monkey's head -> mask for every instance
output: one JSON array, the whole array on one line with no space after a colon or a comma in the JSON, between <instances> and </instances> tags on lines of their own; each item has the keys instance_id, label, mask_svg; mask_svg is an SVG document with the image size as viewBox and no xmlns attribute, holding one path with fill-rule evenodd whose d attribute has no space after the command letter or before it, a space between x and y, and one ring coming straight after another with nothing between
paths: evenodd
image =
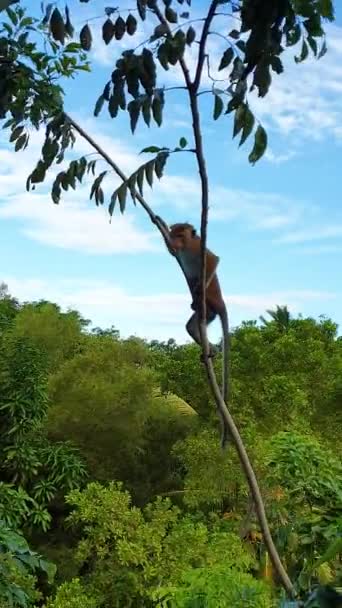
<instances>
[{"instance_id":1,"label":"monkey's head","mask_svg":"<svg viewBox=\"0 0 342 608\"><path fill-rule=\"evenodd\" d=\"M174 249L179 250L185 249L194 238L198 238L195 229L191 224L187 223L178 223L170 226L170 235Z\"/></svg>"}]
</instances>

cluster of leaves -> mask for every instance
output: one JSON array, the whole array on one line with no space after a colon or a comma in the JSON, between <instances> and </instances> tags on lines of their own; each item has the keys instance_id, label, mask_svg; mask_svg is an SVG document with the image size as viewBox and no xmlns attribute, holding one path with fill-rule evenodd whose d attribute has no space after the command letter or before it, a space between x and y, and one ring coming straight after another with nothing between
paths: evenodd
<instances>
[{"instance_id":1,"label":"cluster of leaves","mask_svg":"<svg viewBox=\"0 0 342 608\"><path fill-rule=\"evenodd\" d=\"M245 572L253 566L254 560L248 551L244 549L239 539L235 534L214 530L210 531L206 525L182 514L168 499L157 499L142 510L131 505L130 495L122 489L122 483L111 483L107 488L95 483L90 483L84 491L73 491L68 498L68 502L73 506L74 510L70 517L71 522L81 528L83 535L78 547L78 558L83 565L87 561L89 569L88 580L91 587L97 589L97 596L107 605L126 605L130 602L139 605L152 599L156 588L167 584L174 585L180 582L184 574L195 566L211 569L220 564L227 570L231 570L238 577L240 572ZM240 583L241 593L245 583L242 576ZM267 596L267 586L262 585Z\"/></svg>"},{"instance_id":2,"label":"cluster of leaves","mask_svg":"<svg viewBox=\"0 0 342 608\"><path fill-rule=\"evenodd\" d=\"M185 573L181 580L179 585L170 587L162 587L155 592L154 598L160 608L186 608L192 606L198 606L228 608L241 608L246 605L255 608L274 608L274 601L271 593L264 581L258 580L248 573L226 568L225 565L220 564L213 568L197 568Z\"/></svg>"},{"instance_id":3,"label":"cluster of leaves","mask_svg":"<svg viewBox=\"0 0 342 608\"><path fill-rule=\"evenodd\" d=\"M329 561L321 564L317 563L317 558L325 551L326 547L342 533L342 520L340 510L342 491L342 470L341 463L319 445L315 439L288 432L278 434L270 441L271 453L267 461L268 471L267 479L274 487L285 488L278 496L274 514L279 546L285 548L289 569L295 571L301 569L297 584L302 589L307 589L312 582L312 576L323 583L330 583L337 577L338 562Z\"/></svg>"},{"instance_id":4,"label":"cluster of leaves","mask_svg":"<svg viewBox=\"0 0 342 608\"><path fill-rule=\"evenodd\" d=\"M16 606L22 608L27 608L40 599L42 595L37 591L35 575L40 572L46 575L48 583L52 584L55 574L56 569L53 564L45 560L38 554L30 549L28 543L22 535L7 526L0 519L0 602L6 602L6 606Z\"/></svg>"},{"instance_id":5,"label":"cluster of leaves","mask_svg":"<svg viewBox=\"0 0 342 608\"><path fill-rule=\"evenodd\" d=\"M153 186L154 174L159 180L163 175L164 169L170 154L183 151L187 145L187 141L183 136L174 149L151 146L144 148L141 152L157 154L154 158L143 164L126 180L117 188L112 193L109 206L109 212L112 216L118 200L122 214L126 207L127 193L130 193L134 204L136 200L137 192L143 197L144 181L151 187ZM55 160L58 165L63 161L65 152L69 145L73 145L75 141L75 136L71 126L64 114L60 114L57 118L51 121L47 126L45 140L42 150L42 157L38 162L35 168L28 178L26 186L27 190L35 188L35 184L44 180L47 170ZM102 183L109 172L105 170L101 172L95 177L97 160L88 160L84 157L70 161L68 168L59 172L53 183L51 192L52 200L57 205L60 201L62 190L66 191L70 188L75 189L77 182L81 183L84 177L91 173L95 178L90 189L90 201L94 198L96 205L103 205L105 198Z\"/></svg>"},{"instance_id":6,"label":"cluster of leaves","mask_svg":"<svg viewBox=\"0 0 342 608\"><path fill-rule=\"evenodd\" d=\"M16 151L27 148L29 138L28 126L32 125L37 129L43 123L61 110L63 102L63 90L56 81L62 77L68 78L74 76L77 71L89 69L85 54L81 50L81 46L73 42L59 51L55 42L47 36L47 43L50 47L51 53L40 51L39 39L34 38L34 33L46 38L47 32L47 27L45 22L27 15L23 7L18 6L13 9L7 8L7 19L1 24L0 35L0 117L5 119L10 111L11 117L4 123L3 128L11 128L10 141L14 143Z\"/></svg>"},{"instance_id":7,"label":"cluster of leaves","mask_svg":"<svg viewBox=\"0 0 342 608\"><path fill-rule=\"evenodd\" d=\"M112 118L116 117L120 108L128 111L130 118L131 129L134 134L134 132L141 112L147 126L150 126L151 116L159 127L162 122L162 115L164 104L164 90L156 88L156 67L154 61L152 52L148 49L144 48L140 55L132 50L124 51L116 63L116 68L111 75L111 79L105 86L102 94L97 101L94 112L95 116L99 114L105 102L108 102L108 109L109 113ZM127 105L125 87L127 92L133 98ZM140 87L143 87L143 94Z\"/></svg>"},{"instance_id":8,"label":"cluster of leaves","mask_svg":"<svg viewBox=\"0 0 342 608\"><path fill-rule=\"evenodd\" d=\"M321 2L314 0L282 0L274 2L271 7L267 0L245 0L235 7L236 11L240 12L241 22L240 30L234 29L229 33L227 38L229 45L222 55L219 66L219 71L224 70L232 64L232 69L229 76L230 86L223 92L231 94L231 98L227 105L226 114L235 111L233 138L242 130L242 135L239 146L243 144L252 131L255 119L246 99L248 88L248 76L252 74L252 82L249 90L257 89L259 97L264 97L268 93L272 80L271 73L281 74L284 70L283 64L280 57L285 47L291 47L302 41L301 52L295 59L297 63L304 61L309 55L309 48L318 59L324 56L327 50L324 31L322 25L323 19L334 20L334 13L332 0ZM264 153L267 146L267 135L260 123L254 134L254 146L249 156L249 160L253 165ZM214 119L223 111L223 101L216 98L215 102ZM320 50L317 38L324 38Z\"/></svg>"},{"instance_id":9,"label":"cluster of leaves","mask_svg":"<svg viewBox=\"0 0 342 608\"><path fill-rule=\"evenodd\" d=\"M49 598L45 607L46 608L100 608L99 601L89 593L86 592L79 578L75 578L68 582L64 583L58 587L56 594L54 597Z\"/></svg>"},{"instance_id":10,"label":"cluster of leaves","mask_svg":"<svg viewBox=\"0 0 342 608\"><path fill-rule=\"evenodd\" d=\"M11 129L10 140L14 142L16 151L25 148L28 142L27 120L36 126L54 114L54 120L49 124L41 158L28 180L27 189L44 180L48 169L54 161L61 163L67 149L72 147L75 139L72 130L61 113L63 92L54 82L55 78L72 76L79 69L88 69L85 53L91 48L93 35L87 23L80 31L80 42L64 43L75 35L68 6L63 16L58 8L50 3L41 22L25 16L22 7L7 10L12 25L4 24L6 36L3 40L4 52L11 59L1 67L5 70L4 116L9 108L13 117L4 124ZM279 0L270 9L266 0L246 1L232 4L233 12L241 12L241 30L232 30L227 37L228 46L224 51L218 69L225 75L228 67L227 86L217 87L215 82L211 92L214 98L213 119L217 120L223 114L234 113L233 137L240 135L240 146L254 133L254 144L248 160L253 164L261 158L267 147L267 135L263 126L256 120L247 98L248 74L253 74L251 89L257 88L260 96L265 96L270 87L272 70L279 74L284 70L280 56L284 49L298 43L303 36L302 50L299 60L305 60L309 46L318 58L324 55L326 48L322 19L334 19L331 0L320 2L309 0L294 2ZM185 50L196 41L196 32L192 25L180 24L179 19L189 19L189 12L176 11L168 0L162 10L155 0L138 0L136 10L140 20L145 21L150 13L158 22L140 53L132 49L122 52L111 75L95 105L94 113L97 117L106 103L111 117L117 117L120 110L128 112L133 133L141 116L148 127L153 119L158 126L162 125L166 90L158 84L158 66L165 70L179 63L183 70ZM160 177L169 153L162 147L156 158L138 169L129 179L113 192L109 207L111 215L118 199L121 211L125 210L127 192L131 193L135 202L136 185L141 195L143 178L151 185L154 173ZM137 31L137 19L132 8L124 21L118 7L106 7L101 37L107 45L114 39L119 41L126 32L133 37ZM75 189L87 170L94 173L95 161L88 163L82 158L71 162L68 169L59 173L52 187L52 198L55 203L59 202L62 190ZM49 29L51 35L48 39L52 52L51 56L37 50L37 43L26 42L31 28L46 35ZM99 205L105 201L101 184L106 172L102 172L96 178L91 189L91 195ZM18 92L18 77L13 78L13 67L23 71L23 81ZM34 70L19 60L20 56L29 58ZM319 52L317 41L321 36L324 40Z\"/></svg>"}]
</instances>

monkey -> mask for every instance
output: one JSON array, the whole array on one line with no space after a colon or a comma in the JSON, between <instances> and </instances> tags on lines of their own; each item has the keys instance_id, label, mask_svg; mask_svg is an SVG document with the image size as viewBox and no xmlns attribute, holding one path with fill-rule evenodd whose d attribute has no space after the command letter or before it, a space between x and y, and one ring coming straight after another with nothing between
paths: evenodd
<instances>
[{"instance_id":1,"label":"monkey","mask_svg":"<svg viewBox=\"0 0 342 608\"><path fill-rule=\"evenodd\" d=\"M165 223L157 216L157 223L162 229L164 239L170 253L178 259L188 284L193 299L191 307L194 312L186 324L186 330L192 339L201 347L200 323L201 265L201 239L192 225L187 223L172 224L169 229ZM222 294L216 271L220 259L207 248L206 253L206 321L207 327L218 315L221 321L223 336L223 366L222 397L227 403L228 393L228 367L229 345L229 327L227 310ZM228 444L229 434L224 424L221 444L223 448ZM216 353L214 347L210 345L209 357L214 357Z\"/></svg>"}]
</instances>

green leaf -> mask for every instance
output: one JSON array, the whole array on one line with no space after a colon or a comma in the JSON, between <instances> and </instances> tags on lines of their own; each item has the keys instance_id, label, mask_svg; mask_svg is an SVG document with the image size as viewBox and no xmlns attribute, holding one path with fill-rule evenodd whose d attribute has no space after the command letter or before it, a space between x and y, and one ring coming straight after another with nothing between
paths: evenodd
<instances>
[{"instance_id":1,"label":"green leaf","mask_svg":"<svg viewBox=\"0 0 342 608\"><path fill-rule=\"evenodd\" d=\"M155 164L154 168L156 176L160 179L162 177L164 168L167 160L169 156L169 152L163 152L158 154L155 160Z\"/></svg>"},{"instance_id":2,"label":"green leaf","mask_svg":"<svg viewBox=\"0 0 342 608\"><path fill-rule=\"evenodd\" d=\"M139 118L141 108L140 104L137 100L133 100L131 101L130 101L127 107L130 117L130 124L132 133L134 133L136 128L137 123Z\"/></svg>"},{"instance_id":3,"label":"green leaf","mask_svg":"<svg viewBox=\"0 0 342 608\"><path fill-rule=\"evenodd\" d=\"M143 22L146 18L146 4L145 0L137 0L137 5L138 13L142 21L143 19Z\"/></svg>"},{"instance_id":4,"label":"green leaf","mask_svg":"<svg viewBox=\"0 0 342 608\"><path fill-rule=\"evenodd\" d=\"M165 10L165 17L168 22L173 24L177 23L178 19L177 13L170 7L168 5Z\"/></svg>"},{"instance_id":5,"label":"green leaf","mask_svg":"<svg viewBox=\"0 0 342 608\"><path fill-rule=\"evenodd\" d=\"M43 161L39 160L36 167L30 176L30 182L33 184L37 183L41 183L44 180L46 171L46 167Z\"/></svg>"},{"instance_id":6,"label":"green leaf","mask_svg":"<svg viewBox=\"0 0 342 608\"><path fill-rule=\"evenodd\" d=\"M150 42L157 40L165 35L168 31L168 27L166 23L162 23L162 24L157 25L154 30L153 34L150 39Z\"/></svg>"},{"instance_id":7,"label":"green leaf","mask_svg":"<svg viewBox=\"0 0 342 608\"><path fill-rule=\"evenodd\" d=\"M76 173L76 177L79 181L81 184L87 166L87 162L85 158L83 157L78 161L77 166Z\"/></svg>"},{"instance_id":8,"label":"green leaf","mask_svg":"<svg viewBox=\"0 0 342 608\"><path fill-rule=\"evenodd\" d=\"M240 32L238 30L234 29L227 35L230 37L234 39L238 40L240 36Z\"/></svg>"},{"instance_id":9,"label":"green leaf","mask_svg":"<svg viewBox=\"0 0 342 608\"><path fill-rule=\"evenodd\" d=\"M10 142L12 142L16 140L23 132L24 130L24 126L18 126L14 128L9 139Z\"/></svg>"},{"instance_id":10,"label":"green leaf","mask_svg":"<svg viewBox=\"0 0 342 608\"><path fill-rule=\"evenodd\" d=\"M233 134L233 138L241 131L244 125L245 120L246 108L246 104L242 103L237 109L235 113L234 120Z\"/></svg>"},{"instance_id":11,"label":"green leaf","mask_svg":"<svg viewBox=\"0 0 342 608\"><path fill-rule=\"evenodd\" d=\"M137 174L137 183L140 194L143 196L143 190L144 172L144 166L143 166L139 168Z\"/></svg>"},{"instance_id":12,"label":"green leaf","mask_svg":"<svg viewBox=\"0 0 342 608\"><path fill-rule=\"evenodd\" d=\"M117 199L117 191L115 190L112 194L110 203L108 208L110 216L112 216L114 211Z\"/></svg>"},{"instance_id":13,"label":"green leaf","mask_svg":"<svg viewBox=\"0 0 342 608\"><path fill-rule=\"evenodd\" d=\"M168 59L168 48L166 43L162 43L158 48L157 55L160 65L166 70L169 70Z\"/></svg>"},{"instance_id":14,"label":"green leaf","mask_svg":"<svg viewBox=\"0 0 342 608\"><path fill-rule=\"evenodd\" d=\"M136 184L137 174L135 173L133 173L129 178L127 182L127 185L131 195L134 204L136 204L135 197L136 199Z\"/></svg>"},{"instance_id":15,"label":"green leaf","mask_svg":"<svg viewBox=\"0 0 342 608\"><path fill-rule=\"evenodd\" d=\"M108 104L108 110L111 117L111 118L115 118L117 116L119 108L119 103L116 95L113 93L110 97Z\"/></svg>"},{"instance_id":16,"label":"green leaf","mask_svg":"<svg viewBox=\"0 0 342 608\"><path fill-rule=\"evenodd\" d=\"M214 120L217 120L221 114L224 108L224 105L222 100L220 96L216 94L214 94L215 99L214 103L214 107L213 116Z\"/></svg>"},{"instance_id":17,"label":"green leaf","mask_svg":"<svg viewBox=\"0 0 342 608\"><path fill-rule=\"evenodd\" d=\"M17 140L15 144L15 150L16 152L22 149L24 146L26 142L27 138L26 134L22 134Z\"/></svg>"},{"instance_id":18,"label":"green leaf","mask_svg":"<svg viewBox=\"0 0 342 608\"><path fill-rule=\"evenodd\" d=\"M96 190L95 195L96 206L97 205L102 205L104 202L104 195L103 191L101 187L100 187Z\"/></svg>"},{"instance_id":19,"label":"green leaf","mask_svg":"<svg viewBox=\"0 0 342 608\"><path fill-rule=\"evenodd\" d=\"M110 97L111 87L111 82L107 82L107 83L104 88L102 95L103 95L105 101L109 101Z\"/></svg>"},{"instance_id":20,"label":"green leaf","mask_svg":"<svg viewBox=\"0 0 342 608\"><path fill-rule=\"evenodd\" d=\"M311 49L315 56L317 56L318 46L317 42L313 37L309 36L307 37L307 41Z\"/></svg>"},{"instance_id":21,"label":"green leaf","mask_svg":"<svg viewBox=\"0 0 342 608\"><path fill-rule=\"evenodd\" d=\"M253 129L255 121L254 115L253 114L247 104L244 118L244 122L242 134L241 139L239 143L239 147L240 146L244 143L251 133Z\"/></svg>"},{"instance_id":22,"label":"green leaf","mask_svg":"<svg viewBox=\"0 0 342 608\"><path fill-rule=\"evenodd\" d=\"M312 15L306 20L303 23L307 31L309 36L318 37L323 36L324 32L321 26L321 19L318 13L315 13Z\"/></svg>"},{"instance_id":23,"label":"green leaf","mask_svg":"<svg viewBox=\"0 0 342 608\"><path fill-rule=\"evenodd\" d=\"M277 56L273 56L271 62L272 70L278 74L281 74L284 70L283 65L281 59Z\"/></svg>"},{"instance_id":24,"label":"green leaf","mask_svg":"<svg viewBox=\"0 0 342 608\"><path fill-rule=\"evenodd\" d=\"M59 183L60 182L56 179L52 187L51 194L52 199L54 203L55 204L59 204L60 200L61 193L61 189Z\"/></svg>"},{"instance_id":25,"label":"green leaf","mask_svg":"<svg viewBox=\"0 0 342 608\"><path fill-rule=\"evenodd\" d=\"M94 195L95 193L95 200L96 200L98 195L96 195L96 193L100 187L101 183L103 179L107 173L106 169L105 171L101 172L96 179L95 179L91 188L90 195L90 201Z\"/></svg>"},{"instance_id":26,"label":"green leaf","mask_svg":"<svg viewBox=\"0 0 342 608\"><path fill-rule=\"evenodd\" d=\"M189 47L194 42L196 37L196 33L195 29L191 26L190 26L186 34L186 43Z\"/></svg>"},{"instance_id":27,"label":"green leaf","mask_svg":"<svg viewBox=\"0 0 342 608\"><path fill-rule=\"evenodd\" d=\"M15 11L8 7L7 7L6 11L13 25L16 26L18 23L18 18L15 12Z\"/></svg>"},{"instance_id":28,"label":"green leaf","mask_svg":"<svg viewBox=\"0 0 342 608\"><path fill-rule=\"evenodd\" d=\"M261 61L257 66L254 72L253 82L253 86L256 86L258 89L258 93L259 97L264 97L267 93L269 89L271 82L271 75L270 68L269 64L265 61Z\"/></svg>"},{"instance_id":29,"label":"green leaf","mask_svg":"<svg viewBox=\"0 0 342 608\"><path fill-rule=\"evenodd\" d=\"M255 133L255 137L254 146L248 158L250 163L254 165L263 155L267 147L267 134L264 128L259 124Z\"/></svg>"},{"instance_id":30,"label":"green leaf","mask_svg":"<svg viewBox=\"0 0 342 608\"><path fill-rule=\"evenodd\" d=\"M124 181L118 189L117 192L120 208L121 213L124 213L126 204L127 192L127 185Z\"/></svg>"},{"instance_id":31,"label":"green leaf","mask_svg":"<svg viewBox=\"0 0 342 608\"><path fill-rule=\"evenodd\" d=\"M145 165L145 175L148 183L151 188L153 184L153 176L155 161L155 159L154 159L150 161Z\"/></svg>"},{"instance_id":32,"label":"green leaf","mask_svg":"<svg viewBox=\"0 0 342 608\"><path fill-rule=\"evenodd\" d=\"M322 58L326 53L327 52L327 48L326 39L324 39L322 45L322 46L318 55L318 59Z\"/></svg>"},{"instance_id":33,"label":"green leaf","mask_svg":"<svg viewBox=\"0 0 342 608\"><path fill-rule=\"evenodd\" d=\"M151 114L151 99L147 96L146 95L142 104L142 113L144 121L147 126L150 126Z\"/></svg>"},{"instance_id":34,"label":"green leaf","mask_svg":"<svg viewBox=\"0 0 342 608\"><path fill-rule=\"evenodd\" d=\"M161 126L163 117L164 97L164 92L160 89L156 90L155 89L154 97L152 103L152 114L154 119L156 123L159 127Z\"/></svg>"},{"instance_id":35,"label":"green leaf","mask_svg":"<svg viewBox=\"0 0 342 608\"><path fill-rule=\"evenodd\" d=\"M64 47L64 53L79 53L79 52L81 49L80 43L72 42L70 43Z\"/></svg>"},{"instance_id":36,"label":"green leaf","mask_svg":"<svg viewBox=\"0 0 342 608\"><path fill-rule=\"evenodd\" d=\"M161 148L156 146L150 146L141 150L140 154L143 153L153 153L153 154L157 153L161 151Z\"/></svg>"},{"instance_id":37,"label":"green leaf","mask_svg":"<svg viewBox=\"0 0 342 608\"><path fill-rule=\"evenodd\" d=\"M184 137L181 137L179 141L179 146L183 149L187 146L188 142L187 141Z\"/></svg>"},{"instance_id":38,"label":"green leaf","mask_svg":"<svg viewBox=\"0 0 342 608\"><path fill-rule=\"evenodd\" d=\"M61 171L59 175L60 177L60 181L63 189L66 191L68 190L70 184L69 183L69 179L67 174L65 171Z\"/></svg>"},{"instance_id":39,"label":"green leaf","mask_svg":"<svg viewBox=\"0 0 342 608\"><path fill-rule=\"evenodd\" d=\"M101 94L96 103L94 110L94 116L97 117L100 113L103 107L105 100L105 98L103 94Z\"/></svg>"},{"instance_id":40,"label":"green leaf","mask_svg":"<svg viewBox=\"0 0 342 608\"><path fill-rule=\"evenodd\" d=\"M221 61L218 70L220 71L225 68L228 67L232 60L234 56L234 52L232 48L230 46L224 53L221 59Z\"/></svg>"},{"instance_id":41,"label":"green leaf","mask_svg":"<svg viewBox=\"0 0 342 608\"><path fill-rule=\"evenodd\" d=\"M334 19L334 6L332 0L318 0L319 9L322 16L324 18L328 19L329 21L333 21Z\"/></svg>"},{"instance_id":42,"label":"green leaf","mask_svg":"<svg viewBox=\"0 0 342 608\"><path fill-rule=\"evenodd\" d=\"M294 27L286 33L286 42L287 46L293 46L299 42L301 35L301 28L299 23L296 23Z\"/></svg>"},{"instance_id":43,"label":"green leaf","mask_svg":"<svg viewBox=\"0 0 342 608\"><path fill-rule=\"evenodd\" d=\"M43 559L39 559L39 565L40 569L44 571L47 575L49 585L50 584L52 584L57 570L57 566L53 563L50 562Z\"/></svg>"},{"instance_id":44,"label":"green leaf","mask_svg":"<svg viewBox=\"0 0 342 608\"><path fill-rule=\"evenodd\" d=\"M68 6L66 6L65 9L66 15L65 28L65 32L68 37L72 38L74 34L74 28L71 22L70 18L70 14Z\"/></svg>"},{"instance_id":45,"label":"green leaf","mask_svg":"<svg viewBox=\"0 0 342 608\"><path fill-rule=\"evenodd\" d=\"M340 536L333 541L323 555L314 565L315 568L323 563L332 561L335 557L342 553L342 537Z\"/></svg>"},{"instance_id":46,"label":"green leaf","mask_svg":"<svg viewBox=\"0 0 342 608\"><path fill-rule=\"evenodd\" d=\"M298 63L302 62L303 61L308 57L309 53L309 49L308 45L305 40L303 40L301 52L300 56L295 56L295 62Z\"/></svg>"}]
</instances>

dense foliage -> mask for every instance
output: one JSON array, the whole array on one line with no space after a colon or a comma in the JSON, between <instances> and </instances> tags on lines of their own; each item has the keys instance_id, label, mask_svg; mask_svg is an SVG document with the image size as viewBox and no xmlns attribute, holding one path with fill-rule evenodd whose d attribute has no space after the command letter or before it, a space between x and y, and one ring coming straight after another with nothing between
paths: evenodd
<instances>
[{"instance_id":1,"label":"dense foliage","mask_svg":"<svg viewBox=\"0 0 342 608\"><path fill-rule=\"evenodd\" d=\"M0 301L1 330L0 345L1 392L0 545L0 606L38 606L44 596L47 608L101 608L105 606L236 606L271 607L277 605L277 582L266 554L250 498L233 449L226 456L220 451L214 406L208 394L204 400L202 371L195 346L120 338L118 330L89 331L87 322L74 310L63 314L55 303L41 302L20 304L3 286ZM261 323L245 322L233 332L234 411L260 477L273 533L283 559L300 593L316 585L338 585L342 577L338 539L341 534L342 471L336 439L341 433L340 373L342 361L342 341L338 338L336 325L330 319L288 318L287 323L274 315ZM52 564L58 565L54 583ZM181 373L186 360L188 374Z\"/></svg>"}]
</instances>

